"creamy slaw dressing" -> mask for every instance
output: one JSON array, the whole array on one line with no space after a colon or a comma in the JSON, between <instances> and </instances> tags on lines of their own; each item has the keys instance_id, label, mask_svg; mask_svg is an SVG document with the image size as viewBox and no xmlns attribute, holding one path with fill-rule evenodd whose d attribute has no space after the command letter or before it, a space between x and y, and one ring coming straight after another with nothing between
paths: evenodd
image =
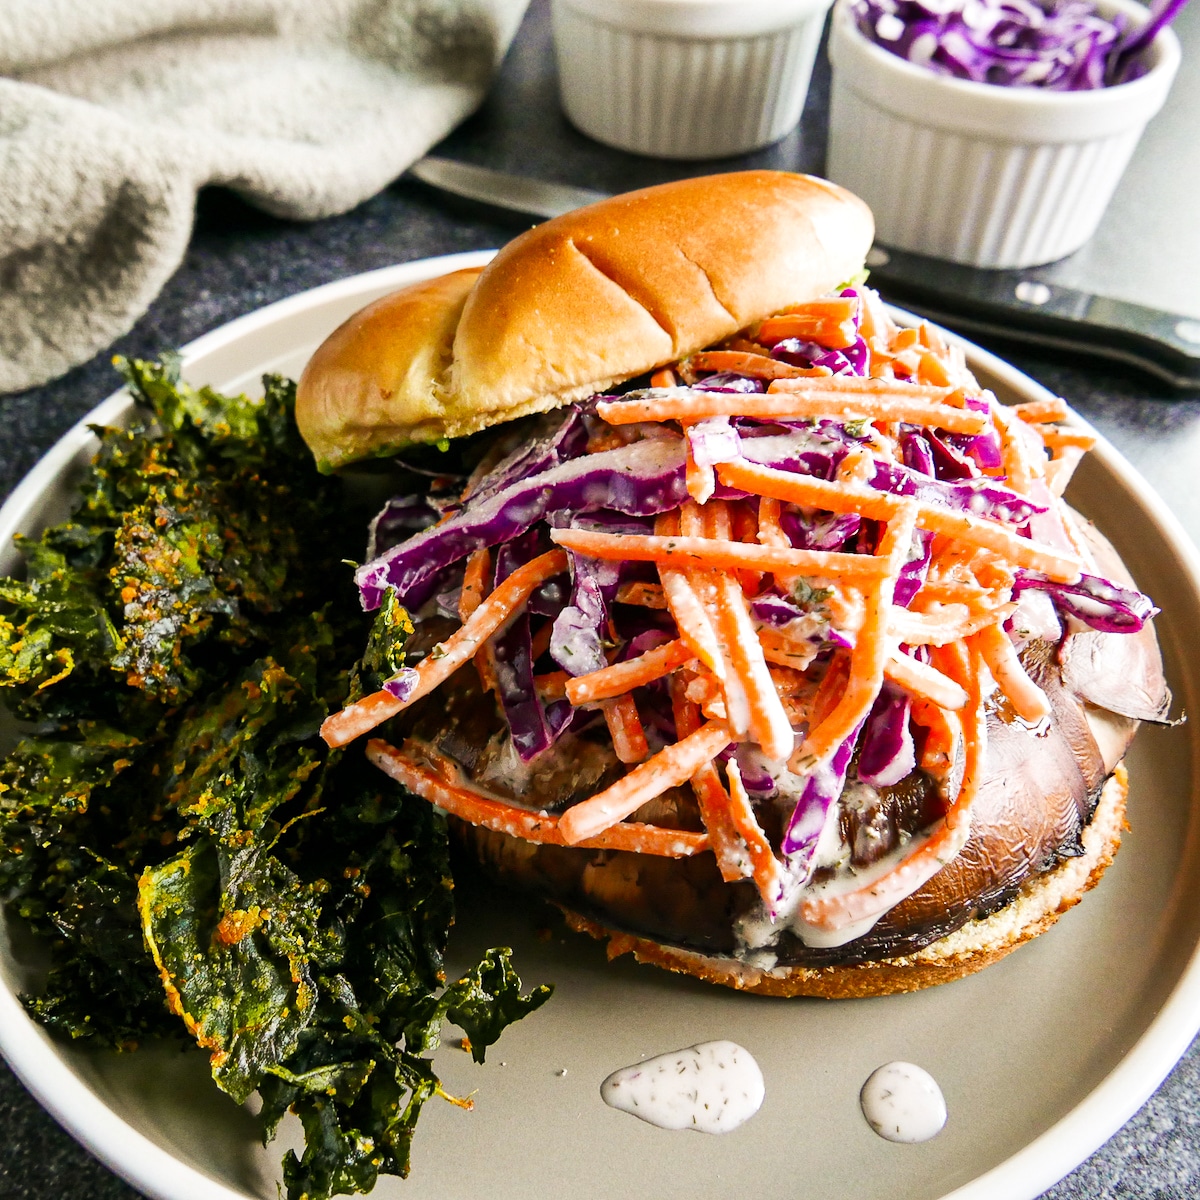
<instances>
[{"instance_id":1,"label":"creamy slaw dressing","mask_svg":"<svg viewBox=\"0 0 1200 1200\"><path fill-rule=\"evenodd\" d=\"M894 1061L879 1067L867 1080L860 1093L860 1104L864 1117L875 1133L887 1140L899 1143L919 1143L933 1138L944 1127L947 1117L945 1100L937 1083L930 1074L920 1067L904 1061Z\"/></svg>"},{"instance_id":2,"label":"creamy slaw dressing","mask_svg":"<svg viewBox=\"0 0 1200 1200\"><path fill-rule=\"evenodd\" d=\"M683 1129L714 1134L730 1132L752 1117L760 1108L766 1091L761 1070L750 1052L732 1041L718 1040L663 1054L613 1072L601 1083L600 1094L606 1104L663 1129Z\"/></svg>"}]
</instances>

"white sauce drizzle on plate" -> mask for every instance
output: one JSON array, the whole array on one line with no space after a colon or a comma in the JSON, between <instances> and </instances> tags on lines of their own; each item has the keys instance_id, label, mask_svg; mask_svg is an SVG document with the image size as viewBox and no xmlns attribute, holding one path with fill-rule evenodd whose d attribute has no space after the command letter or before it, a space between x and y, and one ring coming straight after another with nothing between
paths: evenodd
<instances>
[{"instance_id":1,"label":"white sauce drizzle on plate","mask_svg":"<svg viewBox=\"0 0 1200 1200\"><path fill-rule=\"evenodd\" d=\"M880 1067L868 1078L860 1093L860 1103L865 1118L876 1134L890 1141L902 1143L917 1143L932 1139L943 1127L947 1118L945 1101L938 1085L929 1073L911 1063L896 1061Z\"/></svg>"},{"instance_id":2,"label":"white sauce drizzle on plate","mask_svg":"<svg viewBox=\"0 0 1200 1200\"><path fill-rule=\"evenodd\" d=\"M723 1040L710 1042L667 1053L614 1072L601 1083L601 1096L606 1104L664 1129L691 1129L707 1133L725 1133L741 1125L758 1111L765 1094L763 1076L757 1063L747 1050L732 1042Z\"/></svg>"}]
</instances>

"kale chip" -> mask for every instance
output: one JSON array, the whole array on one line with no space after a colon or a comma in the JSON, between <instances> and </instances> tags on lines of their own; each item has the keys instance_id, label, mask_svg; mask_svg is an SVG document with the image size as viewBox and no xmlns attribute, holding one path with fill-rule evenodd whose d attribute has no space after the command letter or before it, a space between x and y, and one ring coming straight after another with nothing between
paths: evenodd
<instances>
[{"instance_id":1,"label":"kale chip","mask_svg":"<svg viewBox=\"0 0 1200 1200\"><path fill-rule=\"evenodd\" d=\"M70 520L20 542L25 578L0 580L0 688L26 734L0 764L0 888L10 908L51 944L52 964L44 989L25 1003L57 1035L130 1049L147 1037L190 1036L208 1052L214 1081L237 1101L260 1092L266 1140L290 1108L305 1130L305 1151L283 1161L289 1200L369 1190L381 1173L407 1174L414 1126L425 1100L443 1094L429 1058L448 1019L465 1031L478 1061L507 1025L542 1005L550 988L523 994L507 950L491 950L462 980L446 983L443 964L453 907L445 818L368 765L358 749L329 753L317 735L323 718L400 668L412 624L391 596L369 631L338 549L363 519L349 509L339 481L318 475L294 425L294 384L268 376L263 399L229 398L181 382L178 359L118 362L138 407L127 427L95 429L101 444Z\"/></svg>"}]
</instances>

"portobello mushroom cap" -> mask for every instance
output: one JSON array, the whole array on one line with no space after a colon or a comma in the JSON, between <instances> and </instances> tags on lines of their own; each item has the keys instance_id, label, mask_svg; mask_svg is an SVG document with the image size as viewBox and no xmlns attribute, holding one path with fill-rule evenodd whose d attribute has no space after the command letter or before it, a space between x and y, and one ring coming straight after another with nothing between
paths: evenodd
<instances>
[{"instance_id":1,"label":"portobello mushroom cap","mask_svg":"<svg viewBox=\"0 0 1200 1200\"><path fill-rule=\"evenodd\" d=\"M1022 663L1050 700L1052 716L1033 729L1008 710L998 692L989 703L985 775L974 803L969 840L957 857L861 936L838 947L809 947L786 929L771 947L774 966L738 960L737 924L761 905L752 882L724 883L710 854L674 859L622 852L537 844L450 818L454 835L494 880L543 897L562 908L573 927L609 941L610 954L632 951L639 959L740 989L783 995L853 996L912 990L978 970L1046 928L1096 882L1116 852L1124 822L1126 783L1121 760L1141 720L1163 720L1171 702L1152 625L1138 634L1068 633L1057 643L1034 640L1021 649ZM434 704L422 702L405 715L402 729L456 759L477 782L532 809L559 811L611 782L624 770L604 741L570 734L556 753L523 767L512 752L492 697L481 693L473 669L460 670ZM939 814L935 782L918 772L902 783L909 795L892 794L888 820L908 823L905 833L917 832ZM680 828L702 829L690 792L677 788L634 817ZM1108 577L1129 582L1115 551L1094 528L1079 524Z\"/></svg>"}]
</instances>

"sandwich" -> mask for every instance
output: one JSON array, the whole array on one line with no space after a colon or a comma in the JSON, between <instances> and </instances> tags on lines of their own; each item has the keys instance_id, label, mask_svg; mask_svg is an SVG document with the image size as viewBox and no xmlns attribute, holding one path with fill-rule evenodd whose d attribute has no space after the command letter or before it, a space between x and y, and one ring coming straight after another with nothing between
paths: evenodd
<instances>
[{"instance_id":1,"label":"sandwich","mask_svg":"<svg viewBox=\"0 0 1200 1200\"><path fill-rule=\"evenodd\" d=\"M319 347L298 384L297 421L325 470L386 456L423 482L379 513L356 579L366 609L375 609L380 679L322 727L331 747L359 741L375 765L448 814L459 840L493 877L551 900L574 927L646 962L739 989L775 995L862 996L924 988L980 969L1051 926L1105 871L1120 844L1128 786L1122 760L1140 721L1165 721L1171 702L1151 621L1156 611L1101 534L1061 499L1090 438L1057 399L1005 406L974 380L961 349L930 325L899 325L862 280L874 225L863 202L827 181L781 172L741 172L647 188L559 217L516 238L486 266L409 287L358 312Z\"/></svg>"}]
</instances>

